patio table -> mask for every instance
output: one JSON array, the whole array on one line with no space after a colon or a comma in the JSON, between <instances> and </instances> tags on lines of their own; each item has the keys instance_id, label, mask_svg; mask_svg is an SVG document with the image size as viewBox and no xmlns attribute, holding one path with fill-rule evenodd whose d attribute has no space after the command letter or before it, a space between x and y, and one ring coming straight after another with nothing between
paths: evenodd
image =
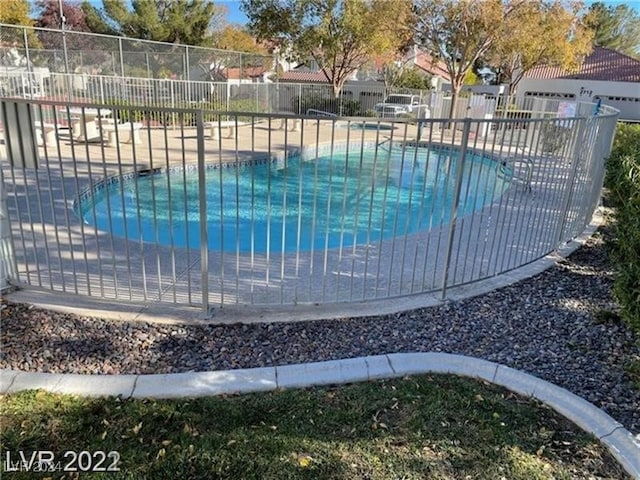
<instances>
[{"instance_id":1,"label":"patio table","mask_svg":"<svg viewBox=\"0 0 640 480\"><path fill-rule=\"evenodd\" d=\"M90 108L83 108L73 107L75 108L63 109L60 112L64 115L68 115L72 130L73 139L79 141L93 141L103 138L98 130L98 126L96 120L98 117L103 118L110 117L112 114L111 110Z\"/></svg>"}]
</instances>

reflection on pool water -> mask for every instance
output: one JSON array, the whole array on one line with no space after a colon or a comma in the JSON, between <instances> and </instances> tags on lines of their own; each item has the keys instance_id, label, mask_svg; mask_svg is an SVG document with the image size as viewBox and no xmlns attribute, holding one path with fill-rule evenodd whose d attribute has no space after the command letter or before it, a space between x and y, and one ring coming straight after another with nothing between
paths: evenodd
<instances>
[{"instance_id":1,"label":"reflection on pool water","mask_svg":"<svg viewBox=\"0 0 640 480\"><path fill-rule=\"evenodd\" d=\"M275 162L206 169L206 190L208 247L213 250L263 253L304 251L338 247L347 248L439 227L451 219L459 151L447 148L404 147L354 148L347 154L324 155L310 161L289 156L283 169ZM80 203L80 212L85 222L119 237L170 246L196 248L200 246L200 220L198 171L164 171L109 183ZM497 199L508 186L497 170L495 160L468 152L465 161L458 216L466 215Z\"/></svg>"},{"instance_id":2,"label":"reflection on pool water","mask_svg":"<svg viewBox=\"0 0 640 480\"><path fill-rule=\"evenodd\" d=\"M369 130L388 131L395 130L397 127L392 124L386 123L367 122L351 121L352 122L336 124L340 128L348 128L356 130Z\"/></svg>"}]
</instances>

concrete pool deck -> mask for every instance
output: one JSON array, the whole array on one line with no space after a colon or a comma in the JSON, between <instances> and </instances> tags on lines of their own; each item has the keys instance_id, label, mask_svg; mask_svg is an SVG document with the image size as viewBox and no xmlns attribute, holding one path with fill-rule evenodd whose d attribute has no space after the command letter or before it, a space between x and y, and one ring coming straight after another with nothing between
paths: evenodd
<instances>
[{"instance_id":1,"label":"concrete pool deck","mask_svg":"<svg viewBox=\"0 0 640 480\"><path fill-rule=\"evenodd\" d=\"M31 304L41 308L114 320L153 322L174 324L185 323L199 324L208 323L230 323L286 322L362 316L383 315L418 308L440 305L443 301L438 293L417 294L402 298L377 300L362 302L329 304L325 305L267 306L231 305L213 309L205 316L201 308L180 304L136 301L128 302L116 302L112 300L28 286L26 285L4 296L11 301ZM542 272L580 248L602 223L604 214L597 209L590 224L582 234L555 252L524 266L492 278L448 290L447 300L458 300L475 296L518 282Z\"/></svg>"},{"instance_id":2,"label":"concrete pool deck","mask_svg":"<svg viewBox=\"0 0 640 480\"><path fill-rule=\"evenodd\" d=\"M197 163L198 142L195 127L180 129L141 129L141 144L79 143L63 137L55 146L40 147L40 169L10 170L3 161L5 181L13 182L22 218L11 220L20 255L19 266L21 278L29 279L28 283L53 290L127 301L138 306L157 302L203 305L204 289L201 250L157 245L136 240L113 237L82 221L72 207L80 195L109 177L151 168L169 168ZM208 251L208 303L217 317L231 311L256 312L245 304L277 306L264 308L274 313L279 304L296 304L297 314L318 312L317 304L348 302L357 305L395 303L409 307L418 297L426 295L438 302L443 283L448 228L438 227L386 240L311 252L258 254L250 255L232 251ZM447 285L473 285L478 277L487 278L478 283L499 285L495 272L515 269L555 250L554 230L561 217L554 211L562 205L569 171L564 163L553 164L541 158L533 192L514 184L500 201L459 220L452 242L453 257ZM204 139L205 164L229 164L277 156L292 150L314 149L313 145L350 142L373 143L395 138L399 141L415 138L416 126L403 123L394 131L334 129L328 120L304 120L297 131L280 130L278 121L239 126L233 138ZM434 130L422 137L453 145L460 144L461 131L452 138L447 132ZM448 288L448 298L453 298L468 287ZM490 150L507 155L511 148L501 144ZM551 221L541 222L551 212Z\"/></svg>"}]
</instances>

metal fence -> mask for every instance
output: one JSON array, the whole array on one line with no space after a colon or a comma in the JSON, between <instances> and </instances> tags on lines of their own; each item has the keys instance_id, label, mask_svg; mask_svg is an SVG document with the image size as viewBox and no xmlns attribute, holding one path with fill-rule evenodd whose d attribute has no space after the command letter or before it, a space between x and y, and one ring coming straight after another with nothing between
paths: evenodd
<instances>
[{"instance_id":1,"label":"metal fence","mask_svg":"<svg viewBox=\"0 0 640 480\"><path fill-rule=\"evenodd\" d=\"M449 117L451 97L445 92L388 87L378 82L348 82L338 97L334 97L332 85L326 84L278 82L274 83L239 83L80 74L53 73L35 69L31 72L4 70L0 66L0 91L3 95L19 98L32 98L101 104L140 105L165 108L189 108L196 107L214 110L245 111L260 113L282 113L357 116L372 116L376 114L375 107L393 94L411 94L419 104L412 109L411 116L425 115L440 118ZM522 103L522 99L473 94L460 95L453 113L454 118L474 117L479 118L494 114L504 105L516 106Z\"/></svg>"},{"instance_id":2,"label":"metal fence","mask_svg":"<svg viewBox=\"0 0 640 480\"><path fill-rule=\"evenodd\" d=\"M375 104L382 102L389 94L400 93L414 94L421 104L429 105L437 96L444 97L444 93L388 87L376 82L348 82L338 97L334 97L332 85L328 84L277 82L262 83L222 82L78 74L53 73L35 68L30 70L5 68L0 66L0 93L6 96L107 104L114 103L169 108L183 108L196 106L216 110L237 110L267 113L285 112L303 114L311 110L353 116L373 116ZM462 115L465 111L468 98L461 98L458 108Z\"/></svg>"},{"instance_id":3,"label":"metal fence","mask_svg":"<svg viewBox=\"0 0 640 480\"><path fill-rule=\"evenodd\" d=\"M7 67L22 67L27 70L46 68L50 73L83 74L100 74L108 76L162 78L170 78L188 80L209 79L231 71L236 78L250 78L273 69L273 56L219 49L174 44L76 31L29 27L5 24L0 24L0 65Z\"/></svg>"},{"instance_id":4,"label":"metal fence","mask_svg":"<svg viewBox=\"0 0 640 480\"><path fill-rule=\"evenodd\" d=\"M604 172L604 159L609 153L618 112L591 104L532 98L517 107L503 105L501 118L425 119L384 119L219 111L202 108L173 108L6 98L2 102L4 143L2 184L11 233L3 239L3 269L12 284L28 284L55 290L122 300L158 301L200 305L206 312L212 305L284 305L368 301L435 291L445 299L450 288L491 278L545 256L583 231L599 200ZM174 117L171 129L162 119Z\"/></svg>"},{"instance_id":5,"label":"metal fence","mask_svg":"<svg viewBox=\"0 0 640 480\"><path fill-rule=\"evenodd\" d=\"M443 92L386 87L382 82L365 81L347 82L340 95L335 98L331 84L292 83L279 81L273 56L163 43L83 32L66 31L0 24L0 95L6 96L107 104L114 103L169 108L190 108L196 105L205 109L278 113L285 112L299 114L310 112L348 116L372 116L376 105L395 92L415 95L421 105L428 106L431 116L438 118L449 115L449 100ZM460 99L453 116L460 119L470 114L476 118L480 107L491 115L499 100L476 95Z\"/></svg>"},{"instance_id":6,"label":"metal fence","mask_svg":"<svg viewBox=\"0 0 640 480\"><path fill-rule=\"evenodd\" d=\"M386 89L382 83L374 82L347 85L341 96L335 98L330 84L323 85L279 83L273 56L201 47L172 44L89 33L0 24L0 95L28 98L43 98L92 103L117 102L168 108L187 107L198 101L204 108L266 112L304 113L309 109L313 109L346 115L364 115L391 92L402 92L397 89ZM427 92L405 90L401 93L423 94Z\"/></svg>"}]
</instances>

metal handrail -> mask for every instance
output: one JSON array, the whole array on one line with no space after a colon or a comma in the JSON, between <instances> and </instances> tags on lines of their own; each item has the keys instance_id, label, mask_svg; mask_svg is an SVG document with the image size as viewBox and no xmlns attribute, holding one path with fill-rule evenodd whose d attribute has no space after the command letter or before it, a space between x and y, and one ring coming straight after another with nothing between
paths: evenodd
<instances>
[{"instance_id":1,"label":"metal handrail","mask_svg":"<svg viewBox=\"0 0 640 480\"><path fill-rule=\"evenodd\" d=\"M330 117L334 118L338 117L338 115L333 113L320 110L316 109L307 109L306 111L306 115L308 115L315 114L319 116L321 115Z\"/></svg>"}]
</instances>

